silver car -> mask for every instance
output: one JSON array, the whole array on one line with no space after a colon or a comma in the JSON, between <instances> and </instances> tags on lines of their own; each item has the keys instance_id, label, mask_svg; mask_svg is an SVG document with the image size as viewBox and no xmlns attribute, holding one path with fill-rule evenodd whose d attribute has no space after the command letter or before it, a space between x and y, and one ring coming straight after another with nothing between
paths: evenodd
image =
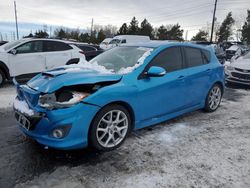
<instances>
[{"instance_id":1,"label":"silver car","mask_svg":"<svg viewBox=\"0 0 250 188\"><path fill-rule=\"evenodd\" d=\"M236 59L231 63L227 65L225 65L225 69L226 81L228 83L234 83L248 85L250 86L250 52Z\"/></svg>"}]
</instances>

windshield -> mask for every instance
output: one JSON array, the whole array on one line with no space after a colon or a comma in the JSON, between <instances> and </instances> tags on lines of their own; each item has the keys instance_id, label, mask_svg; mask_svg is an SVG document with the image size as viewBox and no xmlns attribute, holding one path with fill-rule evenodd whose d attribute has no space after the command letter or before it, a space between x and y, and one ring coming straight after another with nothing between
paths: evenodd
<instances>
[{"instance_id":1,"label":"windshield","mask_svg":"<svg viewBox=\"0 0 250 188\"><path fill-rule=\"evenodd\" d=\"M244 59L250 59L250 52L247 53L247 54L242 57Z\"/></svg>"},{"instance_id":2,"label":"windshield","mask_svg":"<svg viewBox=\"0 0 250 188\"><path fill-rule=\"evenodd\" d=\"M98 64L100 66L105 67L105 69L109 70L116 73L126 73L132 71L132 69L137 67L141 64L143 63L145 58L150 55L151 51L153 50L152 48L138 47L126 47L122 46L124 47L117 47L107 51L106 52L101 54L95 58L90 61L90 63L94 64Z\"/></svg>"},{"instance_id":3,"label":"windshield","mask_svg":"<svg viewBox=\"0 0 250 188\"><path fill-rule=\"evenodd\" d=\"M13 47L17 46L17 45L22 43L23 42L25 41L23 40L17 40L19 41L15 41L9 42L4 45L3 46L4 50L6 51L12 48Z\"/></svg>"}]
</instances>

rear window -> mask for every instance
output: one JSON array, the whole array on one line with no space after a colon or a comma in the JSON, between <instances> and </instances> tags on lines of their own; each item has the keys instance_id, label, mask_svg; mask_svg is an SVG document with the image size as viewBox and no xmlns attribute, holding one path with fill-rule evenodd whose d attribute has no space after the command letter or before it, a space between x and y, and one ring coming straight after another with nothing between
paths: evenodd
<instances>
[{"instance_id":1,"label":"rear window","mask_svg":"<svg viewBox=\"0 0 250 188\"><path fill-rule=\"evenodd\" d=\"M56 41L44 41L45 45L44 43L44 50L45 52L58 51L63 51L73 49L72 47L65 43Z\"/></svg>"},{"instance_id":2,"label":"rear window","mask_svg":"<svg viewBox=\"0 0 250 188\"><path fill-rule=\"evenodd\" d=\"M193 67L203 65L203 59L202 54L200 49L196 48L189 47L185 47L185 51L187 63L188 63L188 67Z\"/></svg>"}]
</instances>

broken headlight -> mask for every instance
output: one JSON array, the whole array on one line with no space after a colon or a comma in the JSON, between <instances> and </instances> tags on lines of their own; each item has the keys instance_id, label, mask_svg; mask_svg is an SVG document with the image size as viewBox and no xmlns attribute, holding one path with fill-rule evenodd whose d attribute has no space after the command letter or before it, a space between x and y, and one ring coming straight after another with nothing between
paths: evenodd
<instances>
[{"instance_id":1,"label":"broken headlight","mask_svg":"<svg viewBox=\"0 0 250 188\"><path fill-rule=\"evenodd\" d=\"M86 92L70 91L66 91L68 90L58 93L46 94L42 95L39 97L39 101L38 103L41 107L49 109L62 108L70 107L77 104L83 100L85 98L91 94Z\"/></svg>"}]
</instances>

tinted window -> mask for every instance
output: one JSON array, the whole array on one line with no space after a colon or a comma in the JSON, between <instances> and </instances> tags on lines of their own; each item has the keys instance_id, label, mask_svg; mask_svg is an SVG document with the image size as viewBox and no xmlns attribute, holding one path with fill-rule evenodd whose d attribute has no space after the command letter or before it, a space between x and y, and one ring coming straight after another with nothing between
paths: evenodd
<instances>
[{"instance_id":1,"label":"tinted window","mask_svg":"<svg viewBox=\"0 0 250 188\"><path fill-rule=\"evenodd\" d=\"M79 45L78 47L85 52L94 51L95 51L97 50L93 47L87 46L83 46Z\"/></svg>"},{"instance_id":2,"label":"tinted window","mask_svg":"<svg viewBox=\"0 0 250 188\"><path fill-rule=\"evenodd\" d=\"M209 63L211 59L210 52L207 50L203 50L201 51L202 53L203 59L203 63L206 64L208 64Z\"/></svg>"},{"instance_id":3,"label":"tinted window","mask_svg":"<svg viewBox=\"0 0 250 188\"><path fill-rule=\"evenodd\" d=\"M126 43L126 39L123 39L121 43Z\"/></svg>"},{"instance_id":4,"label":"tinted window","mask_svg":"<svg viewBox=\"0 0 250 188\"><path fill-rule=\"evenodd\" d=\"M171 72L177 70L182 69L182 59L181 48L179 47L174 47L167 49L162 52L158 55L153 60L150 64L150 66L158 66L164 68L167 72Z\"/></svg>"},{"instance_id":5,"label":"tinted window","mask_svg":"<svg viewBox=\"0 0 250 188\"><path fill-rule=\"evenodd\" d=\"M32 42L28 42L16 48L17 52L17 53L21 54L19 53L31 53L42 52L43 50L43 42L41 41L30 41Z\"/></svg>"},{"instance_id":6,"label":"tinted window","mask_svg":"<svg viewBox=\"0 0 250 188\"><path fill-rule=\"evenodd\" d=\"M198 66L203 65L203 60L201 52L201 50L196 48L186 47L185 46L186 57L189 68L190 67Z\"/></svg>"},{"instance_id":7,"label":"tinted window","mask_svg":"<svg viewBox=\"0 0 250 188\"><path fill-rule=\"evenodd\" d=\"M51 51L61 51L68 50L72 49L72 47L65 43L56 41L45 41L45 44L44 51L48 52Z\"/></svg>"}]
</instances>

